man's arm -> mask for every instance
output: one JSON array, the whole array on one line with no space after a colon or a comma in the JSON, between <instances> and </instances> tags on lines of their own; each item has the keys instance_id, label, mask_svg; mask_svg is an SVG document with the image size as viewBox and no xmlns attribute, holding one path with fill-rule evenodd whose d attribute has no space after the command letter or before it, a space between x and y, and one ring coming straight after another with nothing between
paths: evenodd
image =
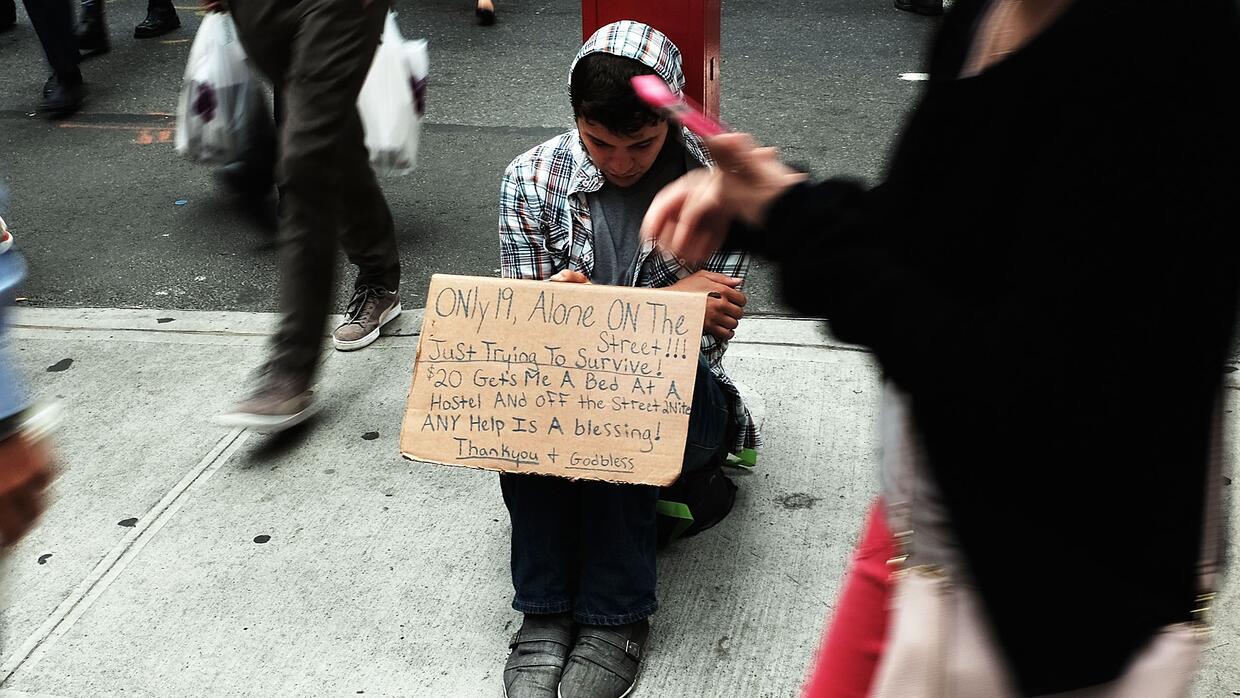
<instances>
[{"instance_id":1,"label":"man's arm","mask_svg":"<svg viewBox=\"0 0 1240 698\"><path fill-rule=\"evenodd\" d=\"M531 200L536 201L536 194L529 191L532 187L521 175L516 167L511 165L506 169L501 185L499 228L501 273L504 278L543 280L551 277L555 272L554 265L547 251L537 209L531 205Z\"/></svg>"}]
</instances>

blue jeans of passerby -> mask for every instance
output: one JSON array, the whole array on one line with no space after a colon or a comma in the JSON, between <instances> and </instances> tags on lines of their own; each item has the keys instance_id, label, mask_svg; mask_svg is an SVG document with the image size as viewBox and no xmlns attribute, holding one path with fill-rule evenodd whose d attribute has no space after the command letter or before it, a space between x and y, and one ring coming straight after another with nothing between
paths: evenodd
<instances>
[{"instance_id":1,"label":"blue jeans of passerby","mask_svg":"<svg viewBox=\"0 0 1240 698\"><path fill-rule=\"evenodd\" d=\"M618 484L595 481L573 481L551 476L502 474L499 481L512 523L511 564L515 594L512 608L522 613L543 614L571 612L577 622L593 625L622 625L646 618L656 611L656 504L659 498L659 487ZM712 465L727 453L730 416L727 390L716 380L703 360L699 361L682 472L692 472Z\"/></svg>"},{"instance_id":2,"label":"blue jeans of passerby","mask_svg":"<svg viewBox=\"0 0 1240 698\"><path fill-rule=\"evenodd\" d=\"M8 321L11 313L10 308L15 299L17 288L26 275L26 262L15 249L0 253L0 423L22 411L27 405L27 394L18 378L9 341Z\"/></svg>"}]
</instances>

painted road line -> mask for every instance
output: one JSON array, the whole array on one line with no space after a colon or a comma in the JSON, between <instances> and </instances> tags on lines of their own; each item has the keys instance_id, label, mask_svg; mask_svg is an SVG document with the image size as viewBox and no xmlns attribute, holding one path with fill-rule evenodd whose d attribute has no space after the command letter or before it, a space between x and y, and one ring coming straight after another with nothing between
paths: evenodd
<instances>
[{"instance_id":1,"label":"painted road line","mask_svg":"<svg viewBox=\"0 0 1240 698\"><path fill-rule=\"evenodd\" d=\"M133 124L94 124L72 123L58 123L59 128L108 130L127 131L135 132L132 143L146 145L160 143L173 143L175 136L175 128L154 129Z\"/></svg>"}]
</instances>

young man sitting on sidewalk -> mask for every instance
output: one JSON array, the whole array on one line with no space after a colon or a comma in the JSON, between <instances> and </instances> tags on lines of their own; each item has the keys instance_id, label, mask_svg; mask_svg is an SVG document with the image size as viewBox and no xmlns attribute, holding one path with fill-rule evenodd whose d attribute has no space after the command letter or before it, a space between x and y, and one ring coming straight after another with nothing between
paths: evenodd
<instances>
[{"instance_id":1,"label":"young man sitting on sidewalk","mask_svg":"<svg viewBox=\"0 0 1240 698\"><path fill-rule=\"evenodd\" d=\"M521 154L506 170L502 184L500 226L502 273L507 278L664 288L711 293L703 328L702 345L682 472L691 475L717 469L729 452L756 448L758 437L753 420L721 365L723 354L743 313L746 298L740 290L749 262L743 252L721 251L700 267L692 267L640 240L640 222L657 191L690 169L712 164L700 141L683 129L672 127L639 101L628 82L636 75L658 74L678 94L684 83L679 51L666 36L646 25L626 20L600 28L581 48L571 68L570 90L577 128ZM508 698L598 698L626 696L635 682L655 602L658 488L505 473L499 479L512 524L513 608L525 614L521 628L513 637L503 679ZM726 509L711 520L694 522L699 529L719 521Z\"/></svg>"}]
</instances>

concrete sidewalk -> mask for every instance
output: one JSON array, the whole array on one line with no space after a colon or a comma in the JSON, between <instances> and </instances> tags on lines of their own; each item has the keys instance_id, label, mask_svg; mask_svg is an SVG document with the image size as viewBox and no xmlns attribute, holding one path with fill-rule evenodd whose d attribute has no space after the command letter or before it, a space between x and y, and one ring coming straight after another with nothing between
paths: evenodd
<instances>
[{"instance_id":1,"label":"concrete sidewalk","mask_svg":"<svg viewBox=\"0 0 1240 698\"><path fill-rule=\"evenodd\" d=\"M515 614L510 608L507 517L492 473L407 462L398 456L397 441L420 315L408 312L392 336L359 353L329 355L321 388L326 408L311 428L281 439L223 430L205 421L241 393L247 373L261 359L272 315L242 313L36 309L17 312L14 347L38 397L61 401L66 422L57 439L61 468L47 517L3 562L5 638L0 698L26 696L496 696ZM757 471L736 476L741 489L734 514L713 530L666 550L660 560L661 609L636 695L657 697L796 696L830 609L861 519L874 491L878 376L869 354L825 338L815 321L753 317L727 354L731 375L758 391L765 405L765 445ZM1240 696L1240 595L1233 584L1221 598L1217 624L1195 696Z\"/></svg>"}]
</instances>

